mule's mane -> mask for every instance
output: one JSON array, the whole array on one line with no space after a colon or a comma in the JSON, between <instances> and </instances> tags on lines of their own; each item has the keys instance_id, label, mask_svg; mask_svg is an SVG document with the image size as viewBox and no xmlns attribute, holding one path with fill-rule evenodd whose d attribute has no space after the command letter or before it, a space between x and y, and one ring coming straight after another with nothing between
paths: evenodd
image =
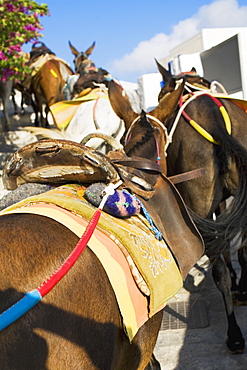
<instances>
[{"instance_id":1,"label":"mule's mane","mask_svg":"<svg viewBox=\"0 0 247 370\"><path fill-rule=\"evenodd\" d=\"M148 156L150 157L149 153L153 153L154 149L153 142L149 139L153 138L154 130L154 129L151 124L146 117L145 113L146 112L142 111L140 119L137 130L134 127L131 133L131 136L135 138L129 141L126 145L126 151L128 156L134 155L142 157L143 156L147 157Z\"/></svg>"}]
</instances>

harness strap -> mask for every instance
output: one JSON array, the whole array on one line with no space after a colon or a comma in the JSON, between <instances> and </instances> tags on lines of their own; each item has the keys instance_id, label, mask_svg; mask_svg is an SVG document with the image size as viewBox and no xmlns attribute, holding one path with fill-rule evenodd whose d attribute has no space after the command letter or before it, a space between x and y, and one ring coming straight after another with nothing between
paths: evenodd
<instances>
[{"instance_id":1,"label":"harness strap","mask_svg":"<svg viewBox=\"0 0 247 370\"><path fill-rule=\"evenodd\" d=\"M132 158L126 159L120 159L114 160L112 161L116 164L119 164L125 166L132 167L138 169L154 171L161 173L162 171L162 167L158 164L150 160L141 158Z\"/></svg>"},{"instance_id":2,"label":"harness strap","mask_svg":"<svg viewBox=\"0 0 247 370\"><path fill-rule=\"evenodd\" d=\"M182 114L192 127L205 138L209 141L215 144L219 145L219 143L215 140L211 134L210 134L204 129L186 113L184 109L183 108L182 113ZM231 135L231 123L230 118L225 108L218 99L213 96L212 95L207 93L200 94L201 97L202 95L207 96L213 100L219 108L221 114L224 120L226 129L229 135ZM180 101L180 106L182 109L183 105L183 101L181 96ZM197 93L195 96L196 97L200 96Z\"/></svg>"},{"instance_id":3,"label":"harness strap","mask_svg":"<svg viewBox=\"0 0 247 370\"><path fill-rule=\"evenodd\" d=\"M50 66L49 60L47 60L46 63L48 67L51 74L56 78L58 78L58 75L57 74Z\"/></svg>"},{"instance_id":4,"label":"harness strap","mask_svg":"<svg viewBox=\"0 0 247 370\"><path fill-rule=\"evenodd\" d=\"M186 81L185 84L185 88L189 93L190 97L186 101L181 104L177 115L174 121L171 129L167 137L167 142L165 147L165 151L167 151L167 149L170 143L172 143L172 139L173 135L178 123L181 116L184 111L186 106L193 100L199 96L202 95L206 94L210 96L215 102L217 101L216 105L220 104L223 108L220 107L220 110L225 122L226 122L226 128L228 133L230 134L231 130L231 125L229 116L226 111L222 104L218 101L220 100L214 98L214 97L210 94L215 92L216 86L219 86L223 92L227 95L227 93L224 88L219 82L215 81L214 80L211 84L210 90L204 87L199 87L197 84L196 86L191 84ZM192 93L192 92L191 88L197 90L196 92ZM195 126L197 126L197 123L195 123ZM207 93L204 92L207 91ZM212 140L214 140L213 137Z\"/></svg>"},{"instance_id":5,"label":"harness strap","mask_svg":"<svg viewBox=\"0 0 247 370\"><path fill-rule=\"evenodd\" d=\"M172 176L168 177L169 180L174 184L180 183L186 181L202 176L206 173L204 168L201 168L193 170L187 172Z\"/></svg>"},{"instance_id":6,"label":"harness strap","mask_svg":"<svg viewBox=\"0 0 247 370\"><path fill-rule=\"evenodd\" d=\"M152 161L147 160L143 160L137 159L138 158L132 159L133 158L127 159L126 158L122 160L121 159L113 160L114 164L118 164L120 165L127 166L142 170L148 170L155 171L162 174L164 172L163 171L162 167L158 164ZM168 177L169 180L174 184L180 183L186 181L205 175L205 169L203 168L193 170L189 171L183 173Z\"/></svg>"}]
</instances>

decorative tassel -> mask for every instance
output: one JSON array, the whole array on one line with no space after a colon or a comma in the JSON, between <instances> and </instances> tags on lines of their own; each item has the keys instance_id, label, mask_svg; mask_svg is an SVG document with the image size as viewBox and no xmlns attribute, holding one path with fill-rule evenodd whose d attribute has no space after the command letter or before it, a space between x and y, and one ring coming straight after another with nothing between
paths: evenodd
<instances>
[{"instance_id":1,"label":"decorative tassel","mask_svg":"<svg viewBox=\"0 0 247 370\"><path fill-rule=\"evenodd\" d=\"M137 198L136 198L125 190L115 190L113 194L109 196L103 208L104 211L116 217L124 218L129 217L140 212L141 207ZM98 207L102 199L104 192L105 187L106 189L106 184L102 183L94 183L87 188L84 193L84 197L92 204L96 207Z\"/></svg>"}]
</instances>

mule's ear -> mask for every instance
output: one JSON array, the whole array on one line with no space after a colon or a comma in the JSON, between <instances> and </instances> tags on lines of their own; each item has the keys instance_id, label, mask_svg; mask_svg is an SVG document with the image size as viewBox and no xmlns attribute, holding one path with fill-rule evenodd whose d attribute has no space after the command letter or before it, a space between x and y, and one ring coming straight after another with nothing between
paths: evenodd
<instances>
[{"instance_id":1,"label":"mule's ear","mask_svg":"<svg viewBox=\"0 0 247 370\"><path fill-rule=\"evenodd\" d=\"M91 55L91 54L93 51L95 46L95 42L92 42L94 43L90 46L92 47L90 47L84 52L87 56Z\"/></svg>"},{"instance_id":2,"label":"mule's ear","mask_svg":"<svg viewBox=\"0 0 247 370\"><path fill-rule=\"evenodd\" d=\"M175 89L176 85L176 79L175 77L171 77L166 83L164 87L163 86L158 96L158 100L160 103L160 101L166 94L171 92Z\"/></svg>"},{"instance_id":3,"label":"mule's ear","mask_svg":"<svg viewBox=\"0 0 247 370\"><path fill-rule=\"evenodd\" d=\"M177 106L181 95L182 95L185 81L181 77L181 79L176 81L176 84L174 89L172 92L168 93L159 101L159 105L153 110L149 113L154 116L162 122L165 123L169 116L173 113Z\"/></svg>"},{"instance_id":4,"label":"mule's ear","mask_svg":"<svg viewBox=\"0 0 247 370\"><path fill-rule=\"evenodd\" d=\"M194 67L192 67L191 72L195 73L196 75L197 73L196 68Z\"/></svg>"},{"instance_id":5,"label":"mule's ear","mask_svg":"<svg viewBox=\"0 0 247 370\"><path fill-rule=\"evenodd\" d=\"M126 92L125 91L120 85L112 80L108 82L108 93L110 101L111 104L114 111L118 117L124 121L125 125L125 129L128 130L129 126L138 115L138 114L133 111L135 110L133 110Z\"/></svg>"},{"instance_id":6,"label":"mule's ear","mask_svg":"<svg viewBox=\"0 0 247 370\"><path fill-rule=\"evenodd\" d=\"M71 51L73 55L78 56L79 55L79 51L72 45L70 41L69 40L69 44Z\"/></svg>"},{"instance_id":7,"label":"mule's ear","mask_svg":"<svg viewBox=\"0 0 247 370\"><path fill-rule=\"evenodd\" d=\"M167 82L172 76L170 72L155 59L155 61L157 65L159 71L162 76L164 81Z\"/></svg>"}]
</instances>

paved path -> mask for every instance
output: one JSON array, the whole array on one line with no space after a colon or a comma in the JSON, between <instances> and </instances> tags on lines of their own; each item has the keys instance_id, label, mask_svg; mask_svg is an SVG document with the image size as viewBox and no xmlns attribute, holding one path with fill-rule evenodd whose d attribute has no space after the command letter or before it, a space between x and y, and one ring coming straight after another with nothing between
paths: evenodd
<instances>
[{"instance_id":1,"label":"paved path","mask_svg":"<svg viewBox=\"0 0 247 370\"><path fill-rule=\"evenodd\" d=\"M224 344L226 338L227 322L222 298L214 283L210 273L205 277L204 273L194 268L193 267L192 274L196 280L202 280L197 288L197 292L190 293L183 288L177 295L176 299L173 298L170 302L181 302L187 302L187 304L197 305L196 320L203 325L208 319L208 326L200 328L191 329L185 328L165 330L161 330L155 350L155 354L161 365L163 370L247 370L247 348L242 355L233 355L229 354ZM247 306L234 307L237 320L247 344ZM234 263L239 275L239 267L237 263L236 254L233 255ZM170 319L178 316L177 312L171 312ZM180 312L182 320L187 316ZM202 306L198 305L198 302L203 302ZM206 315L204 310L206 308Z\"/></svg>"}]
</instances>

